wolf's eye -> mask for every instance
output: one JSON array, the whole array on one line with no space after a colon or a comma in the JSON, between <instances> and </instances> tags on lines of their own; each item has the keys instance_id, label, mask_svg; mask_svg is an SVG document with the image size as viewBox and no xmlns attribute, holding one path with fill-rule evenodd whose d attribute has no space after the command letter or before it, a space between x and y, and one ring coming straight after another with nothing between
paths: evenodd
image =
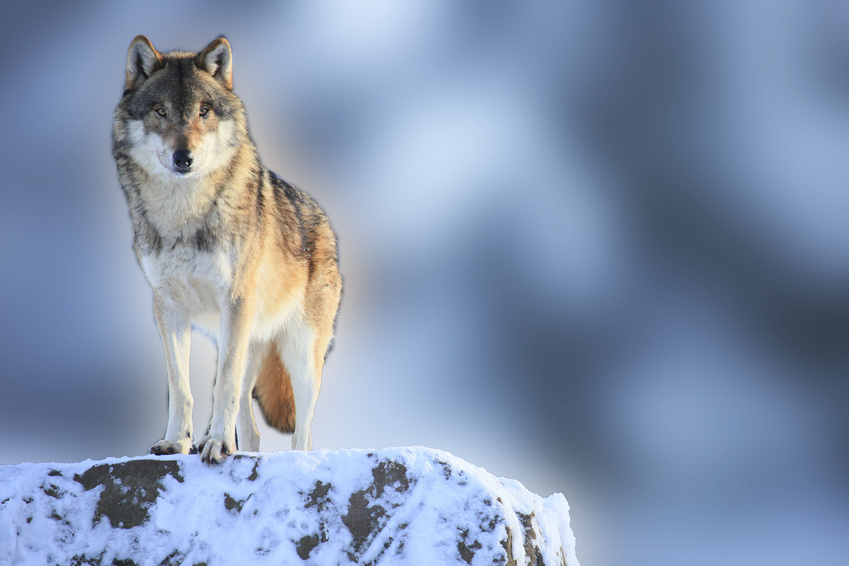
<instances>
[{"instance_id":1,"label":"wolf's eye","mask_svg":"<svg viewBox=\"0 0 849 566\"><path fill-rule=\"evenodd\" d=\"M201 106L199 111L199 115L202 117L206 117L208 114L210 109L206 106Z\"/></svg>"},{"instance_id":2,"label":"wolf's eye","mask_svg":"<svg viewBox=\"0 0 849 566\"><path fill-rule=\"evenodd\" d=\"M164 117L167 115L166 110L164 106L157 106L154 110L159 116Z\"/></svg>"}]
</instances>

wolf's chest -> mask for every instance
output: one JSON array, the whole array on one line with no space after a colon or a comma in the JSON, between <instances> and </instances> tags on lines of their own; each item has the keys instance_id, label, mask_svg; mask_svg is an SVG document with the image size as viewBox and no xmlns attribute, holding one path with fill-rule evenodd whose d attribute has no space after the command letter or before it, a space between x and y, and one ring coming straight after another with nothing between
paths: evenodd
<instances>
[{"instance_id":1,"label":"wolf's chest","mask_svg":"<svg viewBox=\"0 0 849 566\"><path fill-rule=\"evenodd\" d=\"M141 266L146 278L153 289L177 303L189 314L199 314L207 312L218 312L221 300L226 296L231 282L232 267L225 254L220 251L201 251L194 247L180 244L169 250L164 250L157 254L142 256Z\"/></svg>"}]
</instances>

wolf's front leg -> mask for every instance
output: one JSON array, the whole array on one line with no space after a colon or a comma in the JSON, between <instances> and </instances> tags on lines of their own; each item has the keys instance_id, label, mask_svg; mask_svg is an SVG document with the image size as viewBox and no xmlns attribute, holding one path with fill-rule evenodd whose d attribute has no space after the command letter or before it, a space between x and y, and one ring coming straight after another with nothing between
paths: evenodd
<instances>
[{"instance_id":1,"label":"wolf's front leg","mask_svg":"<svg viewBox=\"0 0 849 566\"><path fill-rule=\"evenodd\" d=\"M203 461L209 463L220 463L236 450L235 428L242 392L242 383L246 368L251 325L254 313L253 303L244 298L232 301L221 313L221 331L218 360L218 372L213 392L213 413L208 433L201 440L198 445Z\"/></svg>"},{"instance_id":2,"label":"wolf's front leg","mask_svg":"<svg viewBox=\"0 0 849 566\"><path fill-rule=\"evenodd\" d=\"M163 455L179 453L188 454L191 446L192 438L192 413L193 399L190 391L189 378L190 324L174 303L155 291L154 296L154 310L157 323L165 350L169 387L169 417L165 438L152 445L148 451L152 454Z\"/></svg>"}]
</instances>

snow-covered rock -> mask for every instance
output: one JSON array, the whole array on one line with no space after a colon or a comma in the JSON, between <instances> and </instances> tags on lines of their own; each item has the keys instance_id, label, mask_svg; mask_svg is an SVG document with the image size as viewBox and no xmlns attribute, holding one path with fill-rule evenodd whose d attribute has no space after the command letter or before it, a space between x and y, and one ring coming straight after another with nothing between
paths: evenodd
<instances>
[{"instance_id":1,"label":"snow-covered rock","mask_svg":"<svg viewBox=\"0 0 849 566\"><path fill-rule=\"evenodd\" d=\"M498 478L447 453L424 448L403 448L376 451L354 450L237 454L218 467L203 465L198 456L123 458L73 464L24 464L0 467L0 564L128 566L132 565L369 564L476 565L480 564L578 566L566 499L559 493L544 499L531 493L516 481Z\"/></svg>"}]
</instances>

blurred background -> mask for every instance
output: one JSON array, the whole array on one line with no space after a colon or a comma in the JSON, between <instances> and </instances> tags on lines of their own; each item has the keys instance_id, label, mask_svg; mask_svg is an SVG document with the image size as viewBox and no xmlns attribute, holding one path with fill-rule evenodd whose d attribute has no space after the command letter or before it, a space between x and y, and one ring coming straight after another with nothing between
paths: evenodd
<instances>
[{"instance_id":1,"label":"blurred background","mask_svg":"<svg viewBox=\"0 0 849 566\"><path fill-rule=\"evenodd\" d=\"M514 477L544 496L559 490L569 499L582 564L648 565L846 564L849 559L849 179L849 3L842 0L589 1L342 0L331 2L6 3L0 16L0 50L3 54L0 132L0 464L140 455L165 432L167 399L164 357L152 315L151 294L131 250L132 231L110 152L111 114L123 91L125 51L135 34L146 34L159 50L199 50L222 33L233 45L235 90L245 102L252 133L266 166L312 194L326 209L339 235L345 293L313 429L316 448L424 445L449 451L500 476ZM206 430L216 350L202 335L194 334L192 360L196 434ZM287 449L291 437L262 428L263 450Z\"/></svg>"}]
</instances>

